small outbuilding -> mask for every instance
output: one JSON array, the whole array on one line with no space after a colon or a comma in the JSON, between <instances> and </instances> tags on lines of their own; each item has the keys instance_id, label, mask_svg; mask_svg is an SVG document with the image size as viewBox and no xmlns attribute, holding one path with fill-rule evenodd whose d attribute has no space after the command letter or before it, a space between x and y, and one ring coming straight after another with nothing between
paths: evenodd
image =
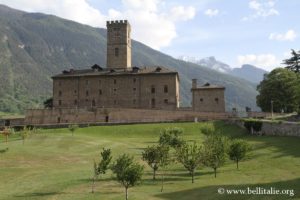
<instances>
[{"instance_id":1,"label":"small outbuilding","mask_svg":"<svg viewBox=\"0 0 300 200\"><path fill-rule=\"evenodd\" d=\"M212 85L209 83L207 83L199 87L197 85L197 79L193 79L192 82L192 90L191 88L192 94L192 107L193 111L204 112L216 112L220 113L221 112L225 112L225 101L224 94L225 88L224 86Z\"/></svg>"}]
</instances>

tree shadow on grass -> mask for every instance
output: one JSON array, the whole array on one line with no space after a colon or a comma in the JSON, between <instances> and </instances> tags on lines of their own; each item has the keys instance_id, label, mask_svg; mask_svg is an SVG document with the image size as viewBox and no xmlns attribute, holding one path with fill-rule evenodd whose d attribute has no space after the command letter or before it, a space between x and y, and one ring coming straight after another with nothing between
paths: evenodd
<instances>
[{"instance_id":1,"label":"tree shadow on grass","mask_svg":"<svg viewBox=\"0 0 300 200\"><path fill-rule=\"evenodd\" d=\"M260 184L238 185L220 185L200 187L192 189L160 194L156 195L156 197L168 200L178 199L183 200L196 200L200 199L213 200L219 200L228 199L232 200L255 199L264 200L277 199L295 199L300 197L300 178L286 181L275 182ZM239 194L229 194L228 190L245 190L245 192L248 192L248 187L252 194L243 194L245 195ZM263 189L270 190L271 188L278 190L286 194L263 194ZM261 194L253 194L256 191Z\"/></svg>"},{"instance_id":2,"label":"tree shadow on grass","mask_svg":"<svg viewBox=\"0 0 300 200\"><path fill-rule=\"evenodd\" d=\"M19 198L38 197L51 196L53 195L64 194L66 193L60 192L35 192L31 193L26 193L22 195L15 195L15 197Z\"/></svg>"}]
</instances>

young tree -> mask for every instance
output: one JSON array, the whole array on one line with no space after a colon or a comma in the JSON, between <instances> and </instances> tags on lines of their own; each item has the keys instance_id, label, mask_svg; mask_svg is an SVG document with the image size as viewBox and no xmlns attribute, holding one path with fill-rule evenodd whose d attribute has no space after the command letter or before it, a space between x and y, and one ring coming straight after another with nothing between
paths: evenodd
<instances>
[{"instance_id":1,"label":"young tree","mask_svg":"<svg viewBox=\"0 0 300 200\"><path fill-rule=\"evenodd\" d=\"M142 177L144 167L140 165L137 163L135 163L133 157L128 155L129 154L124 154L120 156L119 156L115 162L112 167L112 171L116 174L117 181L120 182L125 189L125 199L128 200L128 188L131 187L136 186L134 185L138 184Z\"/></svg>"},{"instance_id":2,"label":"young tree","mask_svg":"<svg viewBox=\"0 0 300 200\"><path fill-rule=\"evenodd\" d=\"M165 172L167 167L171 162L172 161L170 155L169 151L170 149L168 145L161 145L161 150L162 154L161 154L162 156L159 161L162 173L161 174L162 178L161 179L161 192L163 192L164 186L164 182Z\"/></svg>"},{"instance_id":3,"label":"young tree","mask_svg":"<svg viewBox=\"0 0 300 200\"><path fill-rule=\"evenodd\" d=\"M160 162L164 155L165 151L164 152L164 147L160 145L156 145L158 146L148 146L142 153L142 159L147 162L147 163L153 170L153 180L157 179L156 178L156 171L158 170L161 163Z\"/></svg>"},{"instance_id":4,"label":"young tree","mask_svg":"<svg viewBox=\"0 0 300 200\"><path fill-rule=\"evenodd\" d=\"M183 134L183 129L175 127L173 128L167 128L161 131L161 133L159 139L159 144L162 145L168 145L174 148L176 148L181 146L186 142L179 136Z\"/></svg>"},{"instance_id":5,"label":"young tree","mask_svg":"<svg viewBox=\"0 0 300 200\"><path fill-rule=\"evenodd\" d=\"M8 137L12 132L14 130L7 128L6 128L2 131L2 135L3 134L5 138L5 142L8 143Z\"/></svg>"},{"instance_id":6,"label":"young tree","mask_svg":"<svg viewBox=\"0 0 300 200\"><path fill-rule=\"evenodd\" d=\"M250 149L250 148L247 142L243 140L239 139L234 139L236 140L231 141L229 148L228 154L231 160L235 161L237 166L237 170L239 168L239 164L238 166L240 160L244 159L246 155Z\"/></svg>"},{"instance_id":7,"label":"young tree","mask_svg":"<svg viewBox=\"0 0 300 200\"><path fill-rule=\"evenodd\" d=\"M112 150L103 148L103 151L99 154L101 154L100 162L97 164L95 160L94 163L94 174L93 178L92 193L94 193L95 182L101 174L105 174L109 167L109 165L112 159L111 151Z\"/></svg>"},{"instance_id":8,"label":"young tree","mask_svg":"<svg viewBox=\"0 0 300 200\"><path fill-rule=\"evenodd\" d=\"M215 134L208 135L204 141L203 144L203 150L202 154L204 162L202 163L207 166L213 168L215 176L216 177L218 168L224 165L226 159L227 143L227 139L220 134L218 133L213 133Z\"/></svg>"},{"instance_id":9,"label":"young tree","mask_svg":"<svg viewBox=\"0 0 300 200\"><path fill-rule=\"evenodd\" d=\"M22 131L21 130L20 134L22 138L22 142L24 146L25 140L25 139L29 136L31 132L29 128L25 127L24 127Z\"/></svg>"},{"instance_id":10,"label":"young tree","mask_svg":"<svg viewBox=\"0 0 300 200\"><path fill-rule=\"evenodd\" d=\"M178 163L179 161L190 174L192 178L192 183L194 183L194 175L195 171L201 164L203 160L202 155L202 148L195 143L191 145L186 144L176 150L176 152Z\"/></svg>"},{"instance_id":11,"label":"young tree","mask_svg":"<svg viewBox=\"0 0 300 200\"><path fill-rule=\"evenodd\" d=\"M73 125L69 125L68 128L69 130L72 134L73 137L75 131L78 129L78 125L76 124L71 124Z\"/></svg>"}]
</instances>

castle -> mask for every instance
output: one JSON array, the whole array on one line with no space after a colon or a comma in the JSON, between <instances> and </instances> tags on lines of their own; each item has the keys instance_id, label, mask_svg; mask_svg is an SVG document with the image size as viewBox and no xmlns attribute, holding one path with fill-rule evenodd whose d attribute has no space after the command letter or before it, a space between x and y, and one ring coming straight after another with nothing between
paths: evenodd
<instances>
[{"instance_id":1,"label":"castle","mask_svg":"<svg viewBox=\"0 0 300 200\"><path fill-rule=\"evenodd\" d=\"M192 93L192 107L183 109L179 107L180 100L179 81L179 73L162 66L147 66L139 67L131 65L131 26L127 20L119 21L107 21L107 66L105 68L96 64L86 69L75 69L65 70L60 74L53 76L53 109L32 109L27 111L25 119L25 124L49 124L72 123L124 122L139 121L185 121L206 116L225 117L224 87L207 84L200 87L197 86L197 79L193 80L191 91Z\"/></svg>"}]
</instances>

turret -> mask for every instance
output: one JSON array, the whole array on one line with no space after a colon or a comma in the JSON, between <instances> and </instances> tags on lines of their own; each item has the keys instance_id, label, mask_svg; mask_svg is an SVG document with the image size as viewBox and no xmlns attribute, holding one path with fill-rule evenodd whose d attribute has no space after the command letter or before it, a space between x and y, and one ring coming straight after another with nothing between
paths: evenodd
<instances>
[{"instance_id":1,"label":"turret","mask_svg":"<svg viewBox=\"0 0 300 200\"><path fill-rule=\"evenodd\" d=\"M128 21L126 20L118 20L114 21L107 21L107 25L106 23L107 29L107 68L113 69L118 68L124 69L131 68L131 40L130 36L131 32L131 27Z\"/></svg>"}]
</instances>

